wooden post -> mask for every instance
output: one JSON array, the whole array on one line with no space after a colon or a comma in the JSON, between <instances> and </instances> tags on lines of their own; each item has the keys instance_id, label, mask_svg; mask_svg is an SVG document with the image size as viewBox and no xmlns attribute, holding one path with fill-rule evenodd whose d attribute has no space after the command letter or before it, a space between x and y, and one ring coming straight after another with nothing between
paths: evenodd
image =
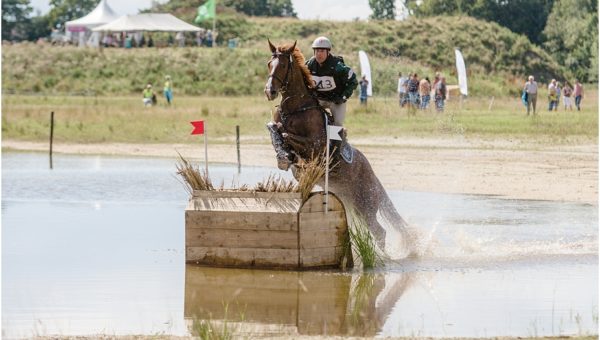
<instances>
[{"instance_id":1,"label":"wooden post","mask_svg":"<svg viewBox=\"0 0 600 340\"><path fill-rule=\"evenodd\" d=\"M236 125L236 138L237 156L238 170L238 174L241 173L241 166L240 147L240 129L239 125Z\"/></svg>"},{"instance_id":2,"label":"wooden post","mask_svg":"<svg viewBox=\"0 0 600 340\"><path fill-rule=\"evenodd\" d=\"M50 120L50 128L49 147L49 163L50 169L53 169L52 151L53 147L53 139L54 119L54 113L52 110Z\"/></svg>"},{"instance_id":3,"label":"wooden post","mask_svg":"<svg viewBox=\"0 0 600 340\"><path fill-rule=\"evenodd\" d=\"M495 98L493 95L489 105L488 110L491 111L493 103L494 103L494 98Z\"/></svg>"}]
</instances>

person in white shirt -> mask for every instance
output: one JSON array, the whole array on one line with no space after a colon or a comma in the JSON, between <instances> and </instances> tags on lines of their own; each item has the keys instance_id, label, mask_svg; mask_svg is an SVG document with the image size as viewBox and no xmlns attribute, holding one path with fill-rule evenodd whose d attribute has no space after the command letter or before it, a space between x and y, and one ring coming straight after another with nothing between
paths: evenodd
<instances>
[{"instance_id":1,"label":"person in white shirt","mask_svg":"<svg viewBox=\"0 0 600 340\"><path fill-rule=\"evenodd\" d=\"M406 77L402 76L402 72L399 72L398 88L397 91L399 95L399 103L402 108L403 108L407 101L407 91L408 77Z\"/></svg>"},{"instance_id":2,"label":"person in white shirt","mask_svg":"<svg viewBox=\"0 0 600 340\"><path fill-rule=\"evenodd\" d=\"M525 83L524 90L527 94L527 115L529 115L531 107L533 110L533 115L535 115L536 111L537 97L538 87L533 75L530 75L527 82Z\"/></svg>"}]
</instances>

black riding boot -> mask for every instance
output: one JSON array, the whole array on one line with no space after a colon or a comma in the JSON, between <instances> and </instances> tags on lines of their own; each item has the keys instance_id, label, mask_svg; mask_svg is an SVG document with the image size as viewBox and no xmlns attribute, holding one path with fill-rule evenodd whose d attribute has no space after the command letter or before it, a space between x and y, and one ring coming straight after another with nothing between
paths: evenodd
<instances>
[{"instance_id":1,"label":"black riding boot","mask_svg":"<svg viewBox=\"0 0 600 340\"><path fill-rule=\"evenodd\" d=\"M277 125L275 122L269 122L266 126L270 133L272 141L276 154L278 168L282 170L288 170L291 164L291 156L289 152L285 150L283 137L282 137Z\"/></svg>"}]
</instances>

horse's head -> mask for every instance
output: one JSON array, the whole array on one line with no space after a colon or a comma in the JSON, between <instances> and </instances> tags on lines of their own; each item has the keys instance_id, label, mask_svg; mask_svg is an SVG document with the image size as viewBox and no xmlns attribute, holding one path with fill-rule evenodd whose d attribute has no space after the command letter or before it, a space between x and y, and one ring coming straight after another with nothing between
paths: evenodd
<instances>
[{"instance_id":1,"label":"horse's head","mask_svg":"<svg viewBox=\"0 0 600 340\"><path fill-rule=\"evenodd\" d=\"M268 100L274 100L280 91L285 91L289 83L293 65L293 55L296 45L296 41L290 48L281 47L277 48L268 40L270 49L272 53L272 56L268 63L269 74L264 91Z\"/></svg>"}]
</instances>

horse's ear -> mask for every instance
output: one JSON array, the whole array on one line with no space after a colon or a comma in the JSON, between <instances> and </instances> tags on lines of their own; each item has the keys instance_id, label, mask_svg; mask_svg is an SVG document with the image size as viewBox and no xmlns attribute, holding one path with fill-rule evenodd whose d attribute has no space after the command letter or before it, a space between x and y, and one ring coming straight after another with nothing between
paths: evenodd
<instances>
[{"instance_id":1,"label":"horse's ear","mask_svg":"<svg viewBox=\"0 0 600 340\"><path fill-rule=\"evenodd\" d=\"M290 54L292 54L294 51L297 44L297 40L296 40L293 45L287 52Z\"/></svg>"},{"instance_id":2,"label":"horse's ear","mask_svg":"<svg viewBox=\"0 0 600 340\"><path fill-rule=\"evenodd\" d=\"M276 52L276 48L270 41L270 39L268 39L269 46L272 53L275 53Z\"/></svg>"}]
</instances>

